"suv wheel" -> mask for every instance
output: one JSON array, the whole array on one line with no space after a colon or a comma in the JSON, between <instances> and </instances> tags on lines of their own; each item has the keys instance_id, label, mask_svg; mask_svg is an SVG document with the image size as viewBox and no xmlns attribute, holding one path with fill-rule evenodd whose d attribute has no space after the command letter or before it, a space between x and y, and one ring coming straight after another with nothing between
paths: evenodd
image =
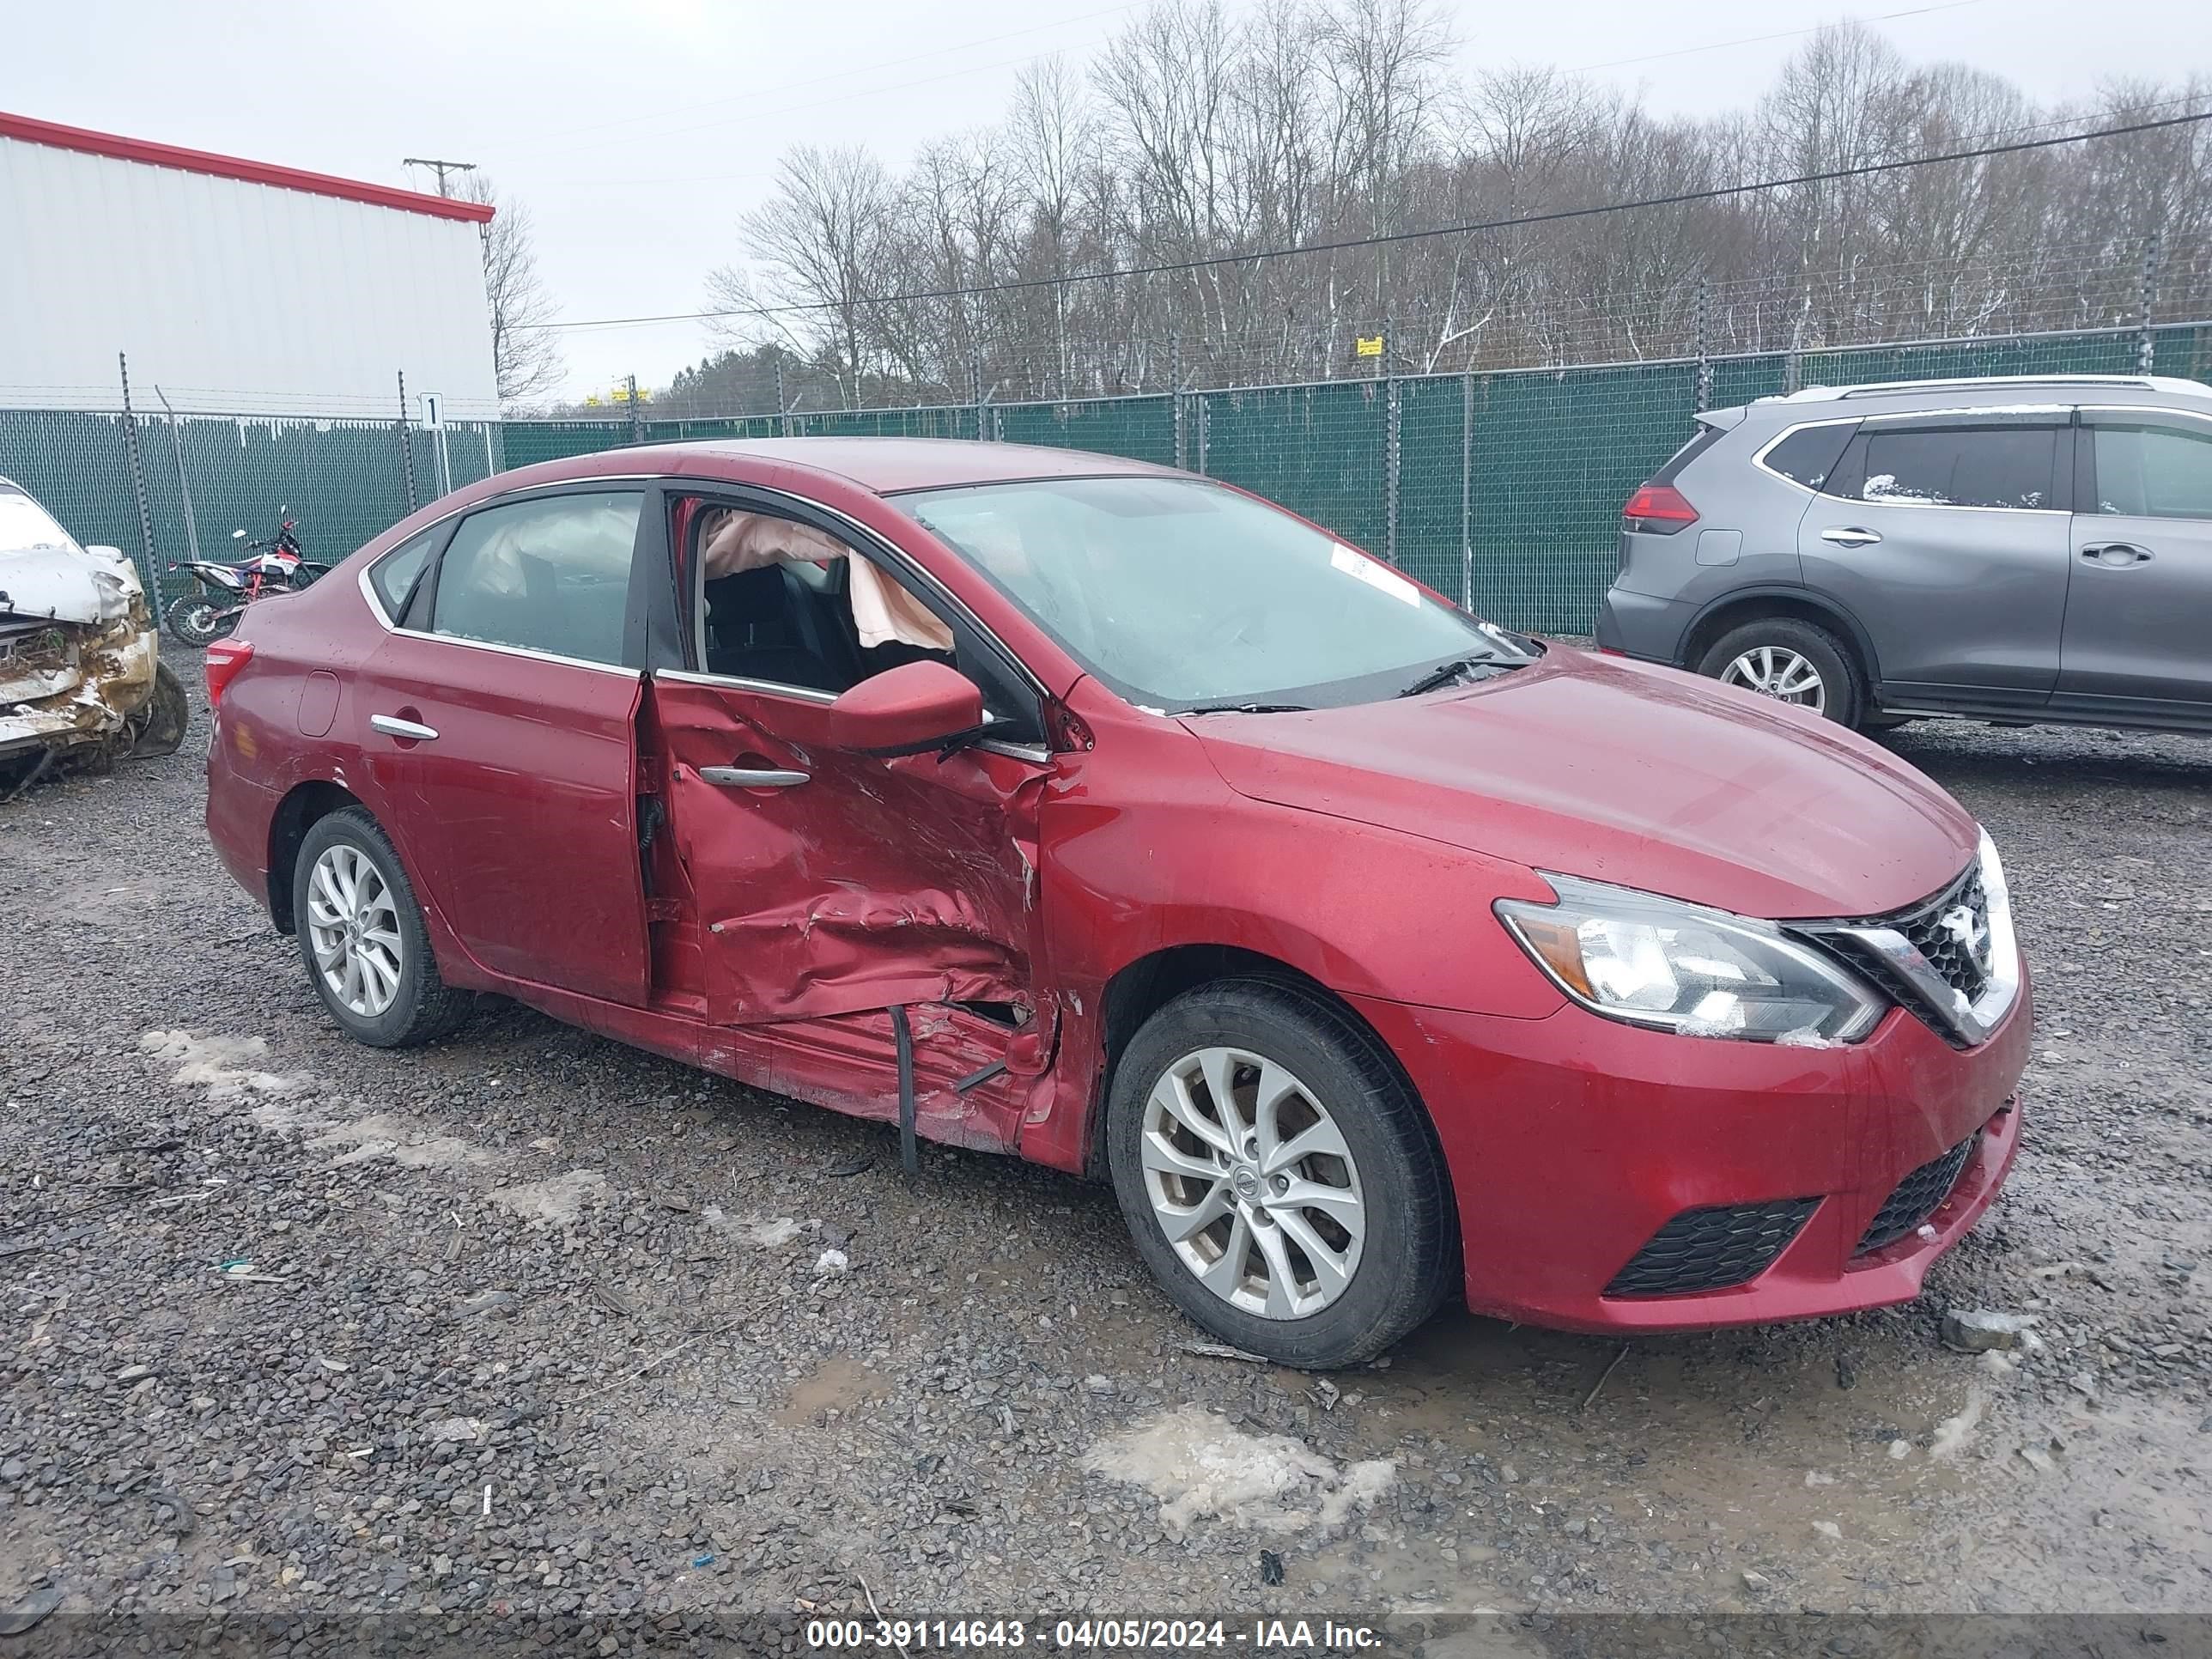
<instances>
[{"instance_id":1,"label":"suv wheel","mask_svg":"<svg viewBox=\"0 0 2212 1659\"><path fill-rule=\"evenodd\" d=\"M1846 726L1856 725L1863 702L1857 674L1841 642L1824 629L1793 617L1776 617L1742 624L1727 632L1708 649L1697 666L1700 674L1811 710Z\"/></svg>"},{"instance_id":2,"label":"suv wheel","mask_svg":"<svg viewBox=\"0 0 2212 1659\"><path fill-rule=\"evenodd\" d=\"M315 822L303 840L294 872L294 913L301 953L311 981L330 1013L359 1042L375 1047L412 1047L449 1033L467 1019L474 998L443 984L432 953L422 914L393 847L369 812L355 805L332 812Z\"/></svg>"},{"instance_id":3,"label":"suv wheel","mask_svg":"<svg viewBox=\"0 0 2212 1659\"><path fill-rule=\"evenodd\" d=\"M1328 1001L1289 986L1249 980L1216 982L1184 994L1156 1012L1133 1038L1116 1065L1108 1105L1107 1149L1115 1189L1141 1255L1185 1314L1223 1340L1288 1365L1320 1370L1355 1364L1376 1356L1429 1316L1445 1293L1452 1261L1453 1205L1421 1109L1371 1036Z\"/></svg>"}]
</instances>

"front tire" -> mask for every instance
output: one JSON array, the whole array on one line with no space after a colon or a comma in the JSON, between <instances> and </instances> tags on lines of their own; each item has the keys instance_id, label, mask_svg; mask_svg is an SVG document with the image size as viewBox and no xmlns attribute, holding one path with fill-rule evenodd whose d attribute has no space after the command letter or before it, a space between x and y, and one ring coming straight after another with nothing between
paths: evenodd
<instances>
[{"instance_id":1,"label":"front tire","mask_svg":"<svg viewBox=\"0 0 2212 1659\"><path fill-rule=\"evenodd\" d=\"M1107 1109L1107 1158L1118 1199L1139 1252L1176 1304L1202 1328L1231 1345L1297 1368L1324 1370L1363 1364L1403 1338L1435 1310L1449 1286L1456 1219L1439 1157L1422 1109L1376 1038L1341 1009L1315 994L1265 980L1219 981L1184 994L1154 1013L1130 1042L1115 1066Z\"/></svg>"},{"instance_id":2,"label":"front tire","mask_svg":"<svg viewBox=\"0 0 2212 1659\"><path fill-rule=\"evenodd\" d=\"M1747 623L1729 630L1709 648L1697 665L1698 673L1814 712L1846 726L1856 726L1865 702L1859 675L1844 643L1823 628L1792 617L1778 616Z\"/></svg>"},{"instance_id":3,"label":"front tire","mask_svg":"<svg viewBox=\"0 0 2212 1659\"><path fill-rule=\"evenodd\" d=\"M173 753L180 745L189 726L190 702L182 682L166 663L157 662L155 685L147 704L131 720L131 758L149 758Z\"/></svg>"},{"instance_id":4,"label":"front tire","mask_svg":"<svg viewBox=\"0 0 2212 1659\"><path fill-rule=\"evenodd\" d=\"M356 1039L371 1047L419 1046L447 1034L465 1022L473 1006L471 995L446 986L439 974L419 904L395 850L371 814L356 805L342 809L317 820L304 837L294 870L293 912L304 963L316 991L332 1016Z\"/></svg>"}]
</instances>

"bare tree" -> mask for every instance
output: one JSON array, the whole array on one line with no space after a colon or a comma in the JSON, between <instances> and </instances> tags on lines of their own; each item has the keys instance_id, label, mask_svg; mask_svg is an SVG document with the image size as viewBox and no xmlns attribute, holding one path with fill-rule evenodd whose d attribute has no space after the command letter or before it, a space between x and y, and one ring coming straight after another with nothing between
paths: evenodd
<instances>
[{"instance_id":1,"label":"bare tree","mask_svg":"<svg viewBox=\"0 0 2212 1659\"><path fill-rule=\"evenodd\" d=\"M494 208L494 216L480 227L483 264L491 330L497 394L503 410L512 413L543 403L565 380L566 368L556 332L549 327L559 308L538 273L531 213L524 203L501 195L494 180L480 171L466 174L460 191L464 199Z\"/></svg>"},{"instance_id":2,"label":"bare tree","mask_svg":"<svg viewBox=\"0 0 2212 1659\"><path fill-rule=\"evenodd\" d=\"M1118 394L1185 384L1375 375L1372 337L1395 324L1399 367L1435 371L1782 350L2135 320L2148 242L2159 231L2169 282L2212 283L2212 128L2180 129L2063 150L2011 154L1584 217L1571 210L1820 173L2212 105L2212 83L2114 85L2085 107L2040 108L2002 79L1959 64L1915 64L1862 24L1813 34L1744 108L1702 118L1661 118L1621 92L1546 67L1489 67L1455 81L1443 0L1152 0L1085 64L1048 58L1023 75L1003 123L927 141L897 175L860 150L790 152L771 201L741 226L748 261L715 272L712 292L731 307L812 307L739 324L735 338L778 342L854 401L963 401L980 365L987 394L1012 399ZM1487 222L1496 228L1399 242L1399 232ZM1275 249L1335 245L1284 258Z\"/></svg>"},{"instance_id":3,"label":"bare tree","mask_svg":"<svg viewBox=\"0 0 2212 1659\"><path fill-rule=\"evenodd\" d=\"M855 147L824 150L806 145L787 153L780 164L776 188L768 203L741 220L745 252L762 267L759 279L741 266L722 266L709 274L708 289L720 308L763 314L779 307L815 307L811 313L738 319L733 331L740 338L755 338L763 325L824 356L848 406L857 406L875 338L867 301L882 293L896 264L892 246L897 189L881 161Z\"/></svg>"}]
</instances>

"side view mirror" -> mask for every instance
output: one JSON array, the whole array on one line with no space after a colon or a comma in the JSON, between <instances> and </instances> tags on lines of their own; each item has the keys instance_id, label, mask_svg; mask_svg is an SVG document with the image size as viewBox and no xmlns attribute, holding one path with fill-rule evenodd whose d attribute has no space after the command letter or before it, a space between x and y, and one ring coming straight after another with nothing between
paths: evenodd
<instances>
[{"instance_id":1,"label":"side view mirror","mask_svg":"<svg viewBox=\"0 0 2212 1659\"><path fill-rule=\"evenodd\" d=\"M829 708L830 742L837 748L885 756L913 754L943 746L979 732L986 724L981 691L975 684L952 668L936 661L916 661L894 668L860 683L839 696Z\"/></svg>"},{"instance_id":2,"label":"side view mirror","mask_svg":"<svg viewBox=\"0 0 2212 1659\"><path fill-rule=\"evenodd\" d=\"M122 562L125 556L118 547L105 544L87 544L84 550L88 554L113 562Z\"/></svg>"}]
</instances>

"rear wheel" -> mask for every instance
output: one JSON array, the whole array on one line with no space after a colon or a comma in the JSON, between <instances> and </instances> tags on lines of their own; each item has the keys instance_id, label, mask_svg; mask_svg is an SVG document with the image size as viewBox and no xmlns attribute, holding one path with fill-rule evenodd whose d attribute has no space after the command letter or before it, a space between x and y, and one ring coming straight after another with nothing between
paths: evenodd
<instances>
[{"instance_id":1,"label":"rear wheel","mask_svg":"<svg viewBox=\"0 0 2212 1659\"><path fill-rule=\"evenodd\" d=\"M1727 632L1707 650L1697 666L1700 674L1807 709L1847 726L1857 723L1863 700L1857 673L1843 643L1824 629L1795 617L1776 616L1742 624Z\"/></svg>"},{"instance_id":2,"label":"rear wheel","mask_svg":"<svg viewBox=\"0 0 2212 1659\"><path fill-rule=\"evenodd\" d=\"M1224 1341L1289 1365L1324 1370L1365 1362L1401 1339L1432 1312L1447 1290L1453 1255L1453 1212L1439 1157L1420 1108L1372 1035L1322 997L1264 981L1224 981L1186 993L1152 1015L1117 1061L1108 1105L1108 1158L1118 1199L1140 1254L1186 1315Z\"/></svg>"},{"instance_id":3,"label":"rear wheel","mask_svg":"<svg viewBox=\"0 0 2212 1659\"><path fill-rule=\"evenodd\" d=\"M468 1018L473 999L443 984L433 956L422 912L396 852L370 813L358 806L342 809L317 820L304 837L294 871L293 910L303 959L312 982L330 1013L358 1041L377 1047L413 1047L451 1032Z\"/></svg>"},{"instance_id":4,"label":"rear wheel","mask_svg":"<svg viewBox=\"0 0 2212 1659\"><path fill-rule=\"evenodd\" d=\"M169 606L164 620L170 633L183 644L201 647L232 632L237 618L232 607L204 593L184 595Z\"/></svg>"}]
</instances>

